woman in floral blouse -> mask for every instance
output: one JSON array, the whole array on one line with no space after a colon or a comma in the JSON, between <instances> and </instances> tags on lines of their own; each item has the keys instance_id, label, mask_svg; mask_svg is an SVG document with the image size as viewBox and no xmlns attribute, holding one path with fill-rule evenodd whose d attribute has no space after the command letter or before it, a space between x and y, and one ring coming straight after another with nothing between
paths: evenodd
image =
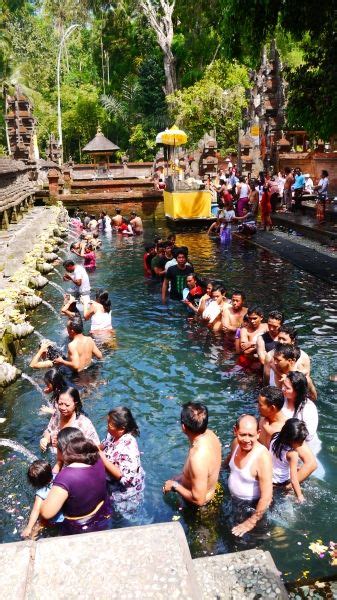
<instances>
[{"instance_id":1,"label":"woman in floral blouse","mask_svg":"<svg viewBox=\"0 0 337 600\"><path fill-rule=\"evenodd\" d=\"M130 410L125 407L118 407L108 412L108 432L106 437L102 442L100 447L101 451L100 454L107 473L108 489L114 510L125 518L132 518L138 508L143 496L145 474L140 461L140 455L136 438L139 434L139 430L135 420Z\"/></svg>"},{"instance_id":2,"label":"woman in floral blouse","mask_svg":"<svg viewBox=\"0 0 337 600\"><path fill-rule=\"evenodd\" d=\"M85 437L94 443L99 445L99 438L95 429L90 419L83 414L82 405L78 389L70 387L60 394L55 407L55 410L43 435L40 441L40 447L44 452L50 444L52 452L56 453L57 439L57 435L62 428L69 427L74 427L80 429Z\"/></svg>"}]
</instances>

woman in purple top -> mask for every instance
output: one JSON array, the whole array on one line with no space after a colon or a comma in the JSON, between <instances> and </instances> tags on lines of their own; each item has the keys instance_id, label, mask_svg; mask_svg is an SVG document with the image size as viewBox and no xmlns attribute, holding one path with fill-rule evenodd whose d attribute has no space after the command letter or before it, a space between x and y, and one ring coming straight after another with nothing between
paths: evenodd
<instances>
[{"instance_id":1,"label":"woman in purple top","mask_svg":"<svg viewBox=\"0 0 337 600\"><path fill-rule=\"evenodd\" d=\"M51 518L62 508L64 515L64 520L62 527L62 534L70 534L108 529L111 512L110 503L107 495L105 469L96 445L82 435L80 431L75 435L69 436L67 429L71 430L74 428L65 428L58 435L58 461L64 465L54 481L50 492L41 509L41 515L46 519Z\"/></svg>"}]
</instances>

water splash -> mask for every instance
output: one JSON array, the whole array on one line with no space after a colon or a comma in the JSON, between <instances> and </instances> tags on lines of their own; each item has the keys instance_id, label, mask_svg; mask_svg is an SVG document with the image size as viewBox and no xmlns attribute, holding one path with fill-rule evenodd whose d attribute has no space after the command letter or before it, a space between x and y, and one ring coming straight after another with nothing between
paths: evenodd
<instances>
[{"instance_id":1,"label":"water splash","mask_svg":"<svg viewBox=\"0 0 337 600\"><path fill-rule=\"evenodd\" d=\"M38 457L22 445L15 441L10 439L4 438L0 438L0 446L8 447L22 454L31 461L39 460L38 459Z\"/></svg>"},{"instance_id":2,"label":"water splash","mask_svg":"<svg viewBox=\"0 0 337 600\"><path fill-rule=\"evenodd\" d=\"M22 373L21 376L24 379L30 382L33 387L44 397L44 393L43 390L38 384L35 380L25 373Z\"/></svg>"},{"instance_id":3,"label":"water splash","mask_svg":"<svg viewBox=\"0 0 337 600\"><path fill-rule=\"evenodd\" d=\"M64 297L65 292L62 287L55 283L56 282L49 281L49 284L56 289L62 294L62 297Z\"/></svg>"},{"instance_id":4,"label":"water splash","mask_svg":"<svg viewBox=\"0 0 337 600\"><path fill-rule=\"evenodd\" d=\"M59 314L58 313L50 303L44 300L42 300L42 304L44 305L50 310L58 317L59 317Z\"/></svg>"},{"instance_id":5,"label":"water splash","mask_svg":"<svg viewBox=\"0 0 337 600\"><path fill-rule=\"evenodd\" d=\"M46 337L42 335L38 330L34 329L34 331L32 333L36 335L40 341L44 340L45 338Z\"/></svg>"},{"instance_id":6,"label":"water splash","mask_svg":"<svg viewBox=\"0 0 337 600\"><path fill-rule=\"evenodd\" d=\"M62 280L63 280L63 276L59 270L54 267L54 271L58 274L61 279Z\"/></svg>"},{"instance_id":7,"label":"water splash","mask_svg":"<svg viewBox=\"0 0 337 600\"><path fill-rule=\"evenodd\" d=\"M62 248L60 248L59 251L59 253L63 253L66 257L69 253L69 250Z\"/></svg>"}]
</instances>

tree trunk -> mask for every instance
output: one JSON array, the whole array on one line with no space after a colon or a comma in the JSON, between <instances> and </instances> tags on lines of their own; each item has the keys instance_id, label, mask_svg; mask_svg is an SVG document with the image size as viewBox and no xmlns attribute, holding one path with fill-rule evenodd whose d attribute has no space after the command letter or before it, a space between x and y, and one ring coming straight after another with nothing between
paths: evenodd
<instances>
[{"instance_id":1,"label":"tree trunk","mask_svg":"<svg viewBox=\"0 0 337 600\"><path fill-rule=\"evenodd\" d=\"M166 80L166 84L164 90L165 95L169 95L175 92L177 88L176 75L175 63L175 59L170 48L164 51L164 69Z\"/></svg>"},{"instance_id":2,"label":"tree trunk","mask_svg":"<svg viewBox=\"0 0 337 600\"><path fill-rule=\"evenodd\" d=\"M156 34L158 44L162 50L164 57L164 69L166 80L166 84L164 88L165 96L175 92L177 88L175 61L171 48L173 37L173 27L172 16L175 4L175 0L166 0L161 0L158 6L151 0L140 0L140 7L147 19L151 27Z\"/></svg>"}]
</instances>

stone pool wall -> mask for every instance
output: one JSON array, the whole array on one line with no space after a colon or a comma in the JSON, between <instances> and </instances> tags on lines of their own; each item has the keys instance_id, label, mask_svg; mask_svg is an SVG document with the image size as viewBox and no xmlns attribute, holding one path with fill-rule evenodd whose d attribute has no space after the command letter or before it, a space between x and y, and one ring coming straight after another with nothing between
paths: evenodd
<instances>
[{"instance_id":1,"label":"stone pool wall","mask_svg":"<svg viewBox=\"0 0 337 600\"><path fill-rule=\"evenodd\" d=\"M9 225L8 230L0 232L0 388L8 385L20 375L19 370L13 365L18 346L18 341L35 331L33 327L29 322L29 311L33 310L42 300L40 291L48 282L46 275L53 270L53 262L58 259L58 252L67 234L67 222L68 216L61 203L56 206L31 208L18 223Z\"/></svg>"}]
</instances>

